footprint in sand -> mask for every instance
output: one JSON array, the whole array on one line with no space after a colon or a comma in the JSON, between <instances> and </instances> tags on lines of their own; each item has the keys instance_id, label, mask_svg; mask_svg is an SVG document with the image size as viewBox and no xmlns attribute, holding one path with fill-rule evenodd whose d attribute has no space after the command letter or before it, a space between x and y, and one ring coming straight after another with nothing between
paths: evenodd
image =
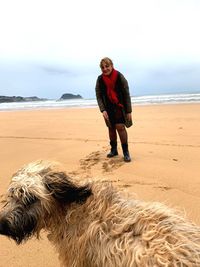
<instances>
[{"instance_id":1,"label":"footprint in sand","mask_svg":"<svg viewBox=\"0 0 200 267\"><path fill-rule=\"evenodd\" d=\"M111 172L117 169L123 165L124 165L124 163L121 159L117 158L114 158L110 159L106 159L102 164L103 173L104 172Z\"/></svg>"},{"instance_id":2,"label":"footprint in sand","mask_svg":"<svg viewBox=\"0 0 200 267\"><path fill-rule=\"evenodd\" d=\"M116 169L117 169L123 165L124 165L124 163L121 158L117 157L110 159L106 158L105 151L96 151L91 153L83 159L80 160L80 168L85 171L86 170L91 170L94 166L99 165L100 165L103 173L108 173L113 171Z\"/></svg>"},{"instance_id":3,"label":"footprint in sand","mask_svg":"<svg viewBox=\"0 0 200 267\"><path fill-rule=\"evenodd\" d=\"M91 169L92 167L93 166L98 164L100 160L101 155L100 151L95 151L97 152L93 152L87 156L83 159L80 160L80 163L81 169L87 170L85 169Z\"/></svg>"}]
</instances>

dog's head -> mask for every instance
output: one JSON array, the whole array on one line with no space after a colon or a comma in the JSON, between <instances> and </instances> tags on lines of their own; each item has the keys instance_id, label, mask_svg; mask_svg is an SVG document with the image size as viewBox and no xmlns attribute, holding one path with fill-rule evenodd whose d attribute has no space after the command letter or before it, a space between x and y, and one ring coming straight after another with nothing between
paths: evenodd
<instances>
[{"instance_id":1,"label":"dog's head","mask_svg":"<svg viewBox=\"0 0 200 267\"><path fill-rule=\"evenodd\" d=\"M83 203L92 194L89 185L81 186L74 182L67 176L65 172L59 171L54 164L42 161L36 161L38 162L31 163L21 169L13 175L4 203L4 207L0 213L0 234L5 235L15 240L19 244L35 234L38 235L41 229L48 226L50 220L57 214L57 210L64 209L72 203Z\"/></svg>"}]
</instances>

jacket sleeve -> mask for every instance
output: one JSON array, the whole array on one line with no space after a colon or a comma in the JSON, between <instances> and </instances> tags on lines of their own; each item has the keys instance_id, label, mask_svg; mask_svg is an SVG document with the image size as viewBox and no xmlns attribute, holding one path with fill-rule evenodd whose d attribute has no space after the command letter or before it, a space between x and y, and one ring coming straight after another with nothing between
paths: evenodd
<instances>
[{"instance_id":1,"label":"jacket sleeve","mask_svg":"<svg viewBox=\"0 0 200 267\"><path fill-rule=\"evenodd\" d=\"M98 77L96 82L96 86L95 88L97 101L100 111L102 112L106 110L105 107L104 102L103 104L103 99L102 92L100 86L100 82L99 84L100 77Z\"/></svg>"},{"instance_id":2,"label":"jacket sleeve","mask_svg":"<svg viewBox=\"0 0 200 267\"><path fill-rule=\"evenodd\" d=\"M130 98L129 86L127 81L123 75L123 74L120 73L122 86L124 103L125 112L127 113L131 113L132 111L131 96Z\"/></svg>"}]
</instances>

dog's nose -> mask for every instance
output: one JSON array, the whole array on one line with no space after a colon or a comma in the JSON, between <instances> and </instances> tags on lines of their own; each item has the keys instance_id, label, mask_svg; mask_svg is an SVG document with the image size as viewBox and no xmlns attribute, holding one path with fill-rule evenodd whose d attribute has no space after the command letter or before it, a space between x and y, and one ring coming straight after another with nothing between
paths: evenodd
<instances>
[{"instance_id":1,"label":"dog's nose","mask_svg":"<svg viewBox=\"0 0 200 267\"><path fill-rule=\"evenodd\" d=\"M0 234L3 234L3 226L1 222L0 223Z\"/></svg>"},{"instance_id":2,"label":"dog's nose","mask_svg":"<svg viewBox=\"0 0 200 267\"><path fill-rule=\"evenodd\" d=\"M5 220L4 219L0 219L0 234L2 235L6 235L7 224Z\"/></svg>"},{"instance_id":3,"label":"dog's nose","mask_svg":"<svg viewBox=\"0 0 200 267\"><path fill-rule=\"evenodd\" d=\"M1 224L0 225L0 234L3 234L3 230Z\"/></svg>"}]
</instances>

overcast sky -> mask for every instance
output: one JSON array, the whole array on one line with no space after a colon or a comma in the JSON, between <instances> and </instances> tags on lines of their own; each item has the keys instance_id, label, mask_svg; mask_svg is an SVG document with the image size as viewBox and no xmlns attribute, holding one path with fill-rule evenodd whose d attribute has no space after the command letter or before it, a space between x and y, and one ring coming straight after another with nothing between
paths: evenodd
<instances>
[{"instance_id":1,"label":"overcast sky","mask_svg":"<svg viewBox=\"0 0 200 267\"><path fill-rule=\"evenodd\" d=\"M131 95L137 95L176 92L200 92L200 36L199 32L200 22L200 0L104 0L98 1L90 0L0 0L0 95L8 95L35 96L50 98L58 98L64 93L71 93L80 94L87 99L95 96L94 90L97 77L100 73L99 62L101 58L107 56L113 59L115 68L123 73L129 83Z\"/></svg>"}]
</instances>

